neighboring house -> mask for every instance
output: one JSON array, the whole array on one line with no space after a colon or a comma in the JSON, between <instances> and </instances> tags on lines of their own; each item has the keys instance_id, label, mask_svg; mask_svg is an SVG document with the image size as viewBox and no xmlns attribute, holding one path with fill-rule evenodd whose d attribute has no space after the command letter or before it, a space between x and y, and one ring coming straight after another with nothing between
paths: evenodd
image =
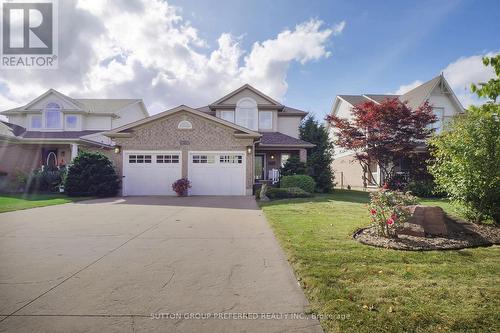
<instances>
[{"instance_id":1,"label":"neighboring house","mask_svg":"<svg viewBox=\"0 0 500 333\"><path fill-rule=\"evenodd\" d=\"M299 124L308 113L285 106L249 85L245 85L207 106L195 109L182 105L173 109L148 117L134 110L133 102L121 104L112 100L73 100L54 91L48 92L54 96L43 96L24 107L4 112L13 124L4 124L4 130L0 129L0 139L8 143L7 153L0 151L0 169L5 168L5 155L9 161L8 172L12 171L15 157L12 148L25 149L25 154L32 164L39 165L38 161L49 162L47 153L57 149L57 161L69 161L76 151L75 145L80 145L81 149L96 149L100 147L111 156L119 173L122 177L122 195L174 195L171 184L180 177L186 177L192 182L191 195L251 195L255 185L278 180L280 168L293 153L305 161L307 157L307 149L315 146L299 139ZM58 126L62 127L59 131L34 129L32 125L52 127L52 114L54 106L51 99L56 97L60 112ZM81 116L76 122L79 130L67 129L68 116L74 114ZM60 136L72 136L59 145ZM137 101L136 105L143 109L142 102ZM40 116L33 120L33 114ZM50 145L43 144L50 139ZM33 149L28 152L25 146Z\"/></svg>"},{"instance_id":2,"label":"neighboring house","mask_svg":"<svg viewBox=\"0 0 500 333\"><path fill-rule=\"evenodd\" d=\"M331 114L347 119L352 119L351 109L356 105L370 101L377 103L381 102L388 98L398 98L399 100L408 102L408 106L414 110L428 100L433 107L434 114L436 115L438 120L432 125L436 133L440 133L448 121L456 115L464 111L463 107L450 87L442 74L402 95L375 94L353 95L337 95L332 108ZM375 163L369 167L372 171L373 178L364 173L358 161L354 160L354 153L351 151L346 151L339 147L335 147L334 154L334 159L332 166L338 186L343 187L350 186L354 188L375 187L377 183L382 184L384 175L381 174L379 166ZM408 171L403 160L401 162L396 171L405 175ZM335 138L335 129L329 126L329 133L332 140ZM424 151L426 147L421 147ZM376 183L373 182L374 178Z\"/></svg>"},{"instance_id":3,"label":"neighboring house","mask_svg":"<svg viewBox=\"0 0 500 333\"><path fill-rule=\"evenodd\" d=\"M113 155L114 144L109 138L102 135L101 133L112 129L149 116L144 103L139 99L74 99L51 89L45 93L24 106L4 111L0 113L8 118L8 122L0 122L0 172L7 172L9 176L14 176L17 171L28 173L42 166L63 166L70 162L76 155L79 149L90 150L100 150L109 156Z\"/></svg>"}]
</instances>

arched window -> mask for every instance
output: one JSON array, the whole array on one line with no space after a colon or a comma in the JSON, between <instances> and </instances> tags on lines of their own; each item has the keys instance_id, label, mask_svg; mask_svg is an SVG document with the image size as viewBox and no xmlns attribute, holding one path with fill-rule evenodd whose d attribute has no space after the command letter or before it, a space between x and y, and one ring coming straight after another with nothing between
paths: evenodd
<instances>
[{"instance_id":1,"label":"arched window","mask_svg":"<svg viewBox=\"0 0 500 333\"><path fill-rule=\"evenodd\" d=\"M256 101L250 98L246 97L238 101L236 105L236 124L247 128L253 130L258 130L258 110Z\"/></svg>"},{"instance_id":2,"label":"arched window","mask_svg":"<svg viewBox=\"0 0 500 333\"><path fill-rule=\"evenodd\" d=\"M183 121L180 121L178 125L178 129L192 129L192 125L191 122L190 122L186 120L181 120Z\"/></svg>"},{"instance_id":3,"label":"arched window","mask_svg":"<svg viewBox=\"0 0 500 333\"><path fill-rule=\"evenodd\" d=\"M62 128L62 117L61 108L59 104L52 102L51 102L46 105L45 112L45 127L48 129L58 129Z\"/></svg>"}]
</instances>

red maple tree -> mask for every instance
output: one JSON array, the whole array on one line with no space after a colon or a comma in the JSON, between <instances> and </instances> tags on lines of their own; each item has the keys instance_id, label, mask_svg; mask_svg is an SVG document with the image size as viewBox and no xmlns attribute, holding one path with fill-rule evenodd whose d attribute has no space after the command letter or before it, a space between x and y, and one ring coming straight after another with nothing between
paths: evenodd
<instances>
[{"instance_id":1,"label":"red maple tree","mask_svg":"<svg viewBox=\"0 0 500 333\"><path fill-rule=\"evenodd\" d=\"M390 181L394 176L396 166L402 158L407 158L414 152L416 147L424 145L424 140L432 134L433 130L428 126L437 120L432 111L432 107L427 101L413 111L406 102L402 102L397 98L388 98L379 104L369 101L353 107L351 120L329 115L326 119L334 129L336 137L334 141L335 145L355 153L355 159L359 161L364 171L373 182L378 185L372 174L370 167L371 162L378 163L386 181Z\"/></svg>"}]
</instances>

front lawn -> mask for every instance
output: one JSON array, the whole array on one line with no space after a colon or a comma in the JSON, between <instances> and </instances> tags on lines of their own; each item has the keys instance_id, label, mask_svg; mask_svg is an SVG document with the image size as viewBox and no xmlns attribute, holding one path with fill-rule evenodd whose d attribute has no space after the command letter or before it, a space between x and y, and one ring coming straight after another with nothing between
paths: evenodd
<instances>
[{"instance_id":1,"label":"front lawn","mask_svg":"<svg viewBox=\"0 0 500 333\"><path fill-rule=\"evenodd\" d=\"M0 213L5 212L39 207L55 205L79 201L88 199L90 198L84 197L68 197L64 195L58 194L26 194L24 195L0 195Z\"/></svg>"},{"instance_id":2,"label":"front lawn","mask_svg":"<svg viewBox=\"0 0 500 333\"><path fill-rule=\"evenodd\" d=\"M365 205L368 201L368 194L363 192L337 190L334 194L320 195L311 199L296 199L275 201L263 204L263 210L283 247L311 304L312 312L331 317L320 322L326 332L486 332L495 330L500 320L500 246L452 251L407 252L370 247L359 243L351 238L355 229L370 224ZM423 204L439 205L449 212L451 207L447 202L439 200L422 200Z\"/></svg>"}]
</instances>

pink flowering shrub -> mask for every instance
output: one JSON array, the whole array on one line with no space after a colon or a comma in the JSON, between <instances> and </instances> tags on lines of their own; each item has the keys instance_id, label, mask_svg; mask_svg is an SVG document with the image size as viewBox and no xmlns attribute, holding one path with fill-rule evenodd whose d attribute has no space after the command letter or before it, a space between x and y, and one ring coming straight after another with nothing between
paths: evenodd
<instances>
[{"instance_id":1,"label":"pink flowering shrub","mask_svg":"<svg viewBox=\"0 0 500 333\"><path fill-rule=\"evenodd\" d=\"M187 196L188 192L188 189L191 188L191 184L189 180L186 178L182 178L180 179L179 179L172 184L172 190L176 192L178 196Z\"/></svg>"},{"instance_id":2,"label":"pink flowering shrub","mask_svg":"<svg viewBox=\"0 0 500 333\"><path fill-rule=\"evenodd\" d=\"M403 223L407 222L410 216L410 212L405 206L417 204L417 198L413 196L408 192L406 193L395 191L390 191L386 189L382 189L378 191L370 193L370 202L368 206L369 211L373 225L376 227L380 236L396 238L398 230L402 227Z\"/></svg>"}]
</instances>

